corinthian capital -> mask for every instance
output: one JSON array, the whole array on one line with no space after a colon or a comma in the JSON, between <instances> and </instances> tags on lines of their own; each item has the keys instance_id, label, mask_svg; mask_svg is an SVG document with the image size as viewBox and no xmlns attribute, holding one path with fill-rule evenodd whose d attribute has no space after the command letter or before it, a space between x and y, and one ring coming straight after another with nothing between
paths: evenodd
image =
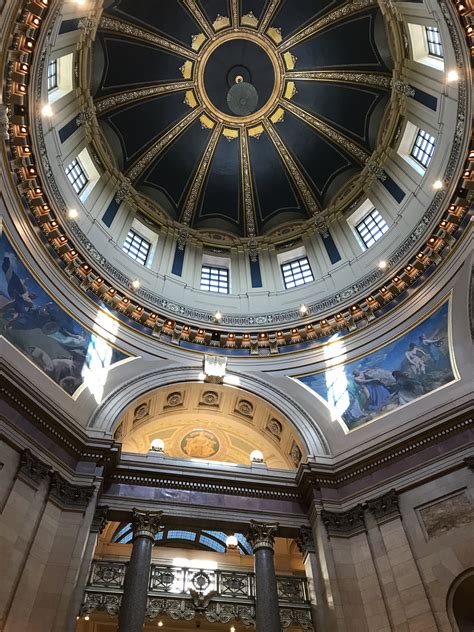
<instances>
[{"instance_id":1,"label":"corinthian capital","mask_svg":"<svg viewBox=\"0 0 474 632\"><path fill-rule=\"evenodd\" d=\"M133 509L132 520L134 539L138 537L148 537L154 541L156 534L160 531L163 512L149 512Z\"/></svg>"},{"instance_id":2,"label":"corinthian capital","mask_svg":"<svg viewBox=\"0 0 474 632\"><path fill-rule=\"evenodd\" d=\"M252 520L251 520L247 537L253 549L254 553L261 548L269 548L273 550L275 533L277 532L279 525L278 523L268 524Z\"/></svg>"}]
</instances>

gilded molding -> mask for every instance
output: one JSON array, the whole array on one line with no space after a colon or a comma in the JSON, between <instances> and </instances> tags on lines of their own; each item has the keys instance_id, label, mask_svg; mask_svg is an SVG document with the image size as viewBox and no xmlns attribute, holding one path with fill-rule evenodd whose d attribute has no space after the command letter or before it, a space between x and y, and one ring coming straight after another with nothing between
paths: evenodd
<instances>
[{"instance_id":1,"label":"gilded molding","mask_svg":"<svg viewBox=\"0 0 474 632\"><path fill-rule=\"evenodd\" d=\"M254 553L261 548L267 548L273 550L274 544L274 539L280 523L265 523L254 520L251 520L247 536L247 538L252 547Z\"/></svg>"},{"instance_id":2,"label":"gilded molding","mask_svg":"<svg viewBox=\"0 0 474 632\"><path fill-rule=\"evenodd\" d=\"M248 138L246 129L242 129L240 135L240 143L242 174L242 189L245 217L247 233L250 237L255 237L256 233L255 214L255 210L250 162L248 142Z\"/></svg>"},{"instance_id":3,"label":"gilded molding","mask_svg":"<svg viewBox=\"0 0 474 632\"><path fill-rule=\"evenodd\" d=\"M205 150L198 168L193 179L192 185L185 202L182 218L182 223L186 225L190 224L199 203L200 197L204 183L216 149L222 133L223 125L217 122L213 130L207 146Z\"/></svg>"},{"instance_id":4,"label":"gilded molding","mask_svg":"<svg viewBox=\"0 0 474 632\"><path fill-rule=\"evenodd\" d=\"M281 0L270 0L270 1L265 9L264 15L261 17L261 21L259 25L259 32L264 33L267 29L273 17L281 4Z\"/></svg>"},{"instance_id":5,"label":"gilded molding","mask_svg":"<svg viewBox=\"0 0 474 632\"><path fill-rule=\"evenodd\" d=\"M389 90L392 86L392 77L381 73L367 72L333 71L316 71L311 70L307 71L287 71L284 76L286 80L295 81L295 80L349 83L357 85L366 85Z\"/></svg>"},{"instance_id":6,"label":"gilded molding","mask_svg":"<svg viewBox=\"0 0 474 632\"><path fill-rule=\"evenodd\" d=\"M139 537L147 537L154 541L157 534L160 531L163 512L155 512L141 511L137 509L133 509L132 520L134 540Z\"/></svg>"},{"instance_id":7,"label":"gilded molding","mask_svg":"<svg viewBox=\"0 0 474 632\"><path fill-rule=\"evenodd\" d=\"M240 0L230 0L231 10L231 23L233 28L238 28L240 25Z\"/></svg>"},{"instance_id":8,"label":"gilded molding","mask_svg":"<svg viewBox=\"0 0 474 632\"><path fill-rule=\"evenodd\" d=\"M107 31L121 34L131 38L142 40L185 58L196 60L198 57L195 51L178 44L161 36L122 20L103 15L100 20L99 24L99 28Z\"/></svg>"},{"instance_id":9,"label":"gilded molding","mask_svg":"<svg viewBox=\"0 0 474 632\"><path fill-rule=\"evenodd\" d=\"M280 53L296 46L306 39L313 36L314 34L332 24L347 17L364 10L372 6L377 6L377 0L349 0L346 4L332 11L323 17L318 19L289 38L283 41L279 48Z\"/></svg>"},{"instance_id":10,"label":"gilded molding","mask_svg":"<svg viewBox=\"0 0 474 632\"><path fill-rule=\"evenodd\" d=\"M331 126L325 123L319 118L311 114L290 101L285 99L280 102L281 106L286 109L342 148L345 152L349 154L363 165L368 162L370 155L358 145L339 132Z\"/></svg>"},{"instance_id":11,"label":"gilded molding","mask_svg":"<svg viewBox=\"0 0 474 632\"><path fill-rule=\"evenodd\" d=\"M185 7L207 35L211 39L214 35L214 31L212 27L207 18L203 12L199 4L194 0L181 0Z\"/></svg>"},{"instance_id":12,"label":"gilded molding","mask_svg":"<svg viewBox=\"0 0 474 632\"><path fill-rule=\"evenodd\" d=\"M171 129L156 141L152 146L131 168L126 174L128 179L132 182L136 182L155 158L161 153L179 136L202 114L204 109L202 105L192 110Z\"/></svg>"},{"instance_id":13,"label":"gilded molding","mask_svg":"<svg viewBox=\"0 0 474 632\"><path fill-rule=\"evenodd\" d=\"M144 99L175 92L191 90L195 87L193 81L181 81L144 88L131 90L98 99L94 102L97 114L102 114L126 103L129 104Z\"/></svg>"},{"instance_id":14,"label":"gilded molding","mask_svg":"<svg viewBox=\"0 0 474 632\"><path fill-rule=\"evenodd\" d=\"M314 215L320 211L320 207L309 186L301 172L296 162L291 155L288 149L276 131L274 126L269 121L264 121L264 127L274 144L295 184L308 211ZM285 106L287 105L287 102L282 102Z\"/></svg>"}]
</instances>

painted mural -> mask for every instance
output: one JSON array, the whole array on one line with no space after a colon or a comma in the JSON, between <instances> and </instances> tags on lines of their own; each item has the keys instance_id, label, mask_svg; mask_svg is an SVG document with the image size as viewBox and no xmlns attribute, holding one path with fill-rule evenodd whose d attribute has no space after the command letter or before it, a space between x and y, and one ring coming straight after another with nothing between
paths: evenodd
<instances>
[{"instance_id":1,"label":"painted mural","mask_svg":"<svg viewBox=\"0 0 474 632\"><path fill-rule=\"evenodd\" d=\"M84 383L89 382L96 396L105 382L108 371L111 365L128 357L115 349L99 334L85 329L55 302L51 298L36 281L19 259L5 234L0 234L0 334L10 341L45 373L71 395ZM103 312L99 312L98 317L97 328L111 339L110 329L104 320L108 318Z\"/></svg>"},{"instance_id":2,"label":"painted mural","mask_svg":"<svg viewBox=\"0 0 474 632\"><path fill-rule=\"evenodd\" d=\"M348 427L352 429L432 392L455 379L449 348L449 305L447 301L425 320L393 342L370 354L348 364L335 364L344 353L343 341L338 342L336 337L331 345L327 345L329 369L323 372L299 377L297 380L316 393L326 402L335 417L342 418Z\"/></svg>"}]
</instances>

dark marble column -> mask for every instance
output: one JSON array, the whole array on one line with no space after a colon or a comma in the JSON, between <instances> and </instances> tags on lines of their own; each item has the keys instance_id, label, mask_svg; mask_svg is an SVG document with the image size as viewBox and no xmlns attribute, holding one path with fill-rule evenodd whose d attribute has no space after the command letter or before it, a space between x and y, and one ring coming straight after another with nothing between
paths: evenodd
<instances>
[{"instance_id":1,"label":"dark marble column","mask_svg":"<svg viewBox=\"0 0 474 632\"><path fill-rule=\"evenodd\" d=\"M142 632L145 620L148 587L152 549L156 535L160 528L162 517L162 512L142 512L134 509L132 521L133 529L133 546L130 560L124 580L124 589L119 616L119 632Z\"/></svg>"},{"instance_id":2,"label":"dark marble column","mask_svg":"<svg viewBox=\"0 0 474 632\"><path fill-rule=\"evenodd\" d=\"M277 583L274 565L274 536L278 528L278 524L267 524L251 520L248 537L254 553L256 592L256 629L260 632L281 632L282 627L279 612Z\"/></svg>"}]
</instances>

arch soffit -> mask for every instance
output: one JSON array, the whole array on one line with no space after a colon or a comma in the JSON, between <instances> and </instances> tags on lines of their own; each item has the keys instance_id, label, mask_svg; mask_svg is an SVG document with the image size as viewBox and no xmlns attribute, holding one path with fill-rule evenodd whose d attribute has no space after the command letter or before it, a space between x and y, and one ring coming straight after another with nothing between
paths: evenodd
<instances>
[{"instance_id":1,"label":"arch soffit","mask_svg":"<svg viewBox=\"0 0 474 632\"><path fill-rule=\"evenodd\" d=\"M136 377L112 391L90 417L87 429L92 430L112 437L117 428L123 415L133 402L137 402L157 390L163 387L188 383L203 383L201 369L186 367L174 367L169 369L161 369L148 373ZM315 419L301 406L279 388L258 377L227 372L227 377L235 384L224 383L224 387L250 393L254 397L262 401L268 406L277 410L283 416L294 433L300 440L305 451L309 457L316 455L326 455L330 453L328 444Z\"/></svg>"}]
</instances>

